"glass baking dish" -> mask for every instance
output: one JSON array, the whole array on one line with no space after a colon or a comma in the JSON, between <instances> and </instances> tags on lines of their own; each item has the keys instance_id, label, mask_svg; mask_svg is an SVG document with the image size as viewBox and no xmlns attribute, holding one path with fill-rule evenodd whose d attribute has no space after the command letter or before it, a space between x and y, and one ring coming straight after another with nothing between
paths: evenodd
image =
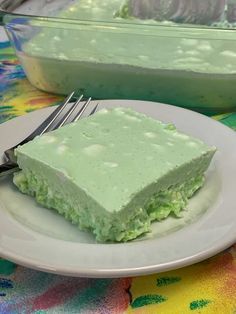
<instances>
[{"instance_id":1,"label":"glass baking dish","mask_svg":"<svg viewBox=\"0 0 236 314\"><path fill-rule=\"evenodd\" d=\"M216 19L211 21L212 16L201 13L198 24L198 18L191 19L191 12L183 18L168 12L170 19L166 20L164 15L158 20L147 12L145 17L136 12L131 18L128 5L140 3L145 0L130 1L131 4L122 0L28 0L0 0L1 20L30 82L36 87L45 91L65 95L74 90L97 99L112 99L116 98L158 101L188 108L208 114L213 114L235 110L236 106L236 36L234 12L235 1L229 0L227 4L224 0L224 9L219 16L214 12ZM222 0L213 0L218 2L222 4Z\"/></svg>"}]
</instances>

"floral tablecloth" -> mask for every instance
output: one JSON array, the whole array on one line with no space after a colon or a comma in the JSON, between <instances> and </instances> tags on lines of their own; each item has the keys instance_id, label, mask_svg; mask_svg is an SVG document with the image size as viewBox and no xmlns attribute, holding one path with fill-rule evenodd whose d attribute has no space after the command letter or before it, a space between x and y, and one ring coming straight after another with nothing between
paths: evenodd
<instances>
[{"instance_id":1,"label":"floral tablecloth","mask_svg":"<svg viewBox=\"0 0 236 314\"><path fill-rule=\"evenodd\" d=\"M106 314L110 313L169 314L207 313L231 314L236 313L236 245L216 256L199 264L177 270L143 277L119 279L84 279L59 276L28 269L0 258L0 314L17 314L32 313L36 314L51 313L97 313ZM0 41L0 123L28 112L60 102L60 97L40 92L30 85L8 41ZM230 127L236 129L236 113L232 113L214 117Z\"/></svg>"}]
</instances>

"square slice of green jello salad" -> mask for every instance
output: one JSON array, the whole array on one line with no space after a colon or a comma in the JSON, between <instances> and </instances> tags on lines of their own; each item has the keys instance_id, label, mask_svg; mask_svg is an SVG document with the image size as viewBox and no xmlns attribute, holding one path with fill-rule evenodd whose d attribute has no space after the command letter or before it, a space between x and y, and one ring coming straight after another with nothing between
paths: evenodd
<instances>
[{"instance_id":1,"label":"square slice of green jello salad","mask_svg":"<svg viewBox=\"0 0 236 314\"><path fill-rule=\"evenodd\" d=\"M204 184L204 173L207 169L216 150L214 147L209 147L201 141L180 132L172 125L163 123L131 109L118 107L111 109L103 109L91 116L65 126L57 130L47 133L16 149L17 161L21 170L14 175L14 182L21 192L34 196L36 201L46 207L54 209L82 230L88 230L93 233L98 241L126 241L131 240L151 230L151 222L167 218L171 213L178 217L182 209L186 207L188 200Z\"/></svg>"}]
</instances>

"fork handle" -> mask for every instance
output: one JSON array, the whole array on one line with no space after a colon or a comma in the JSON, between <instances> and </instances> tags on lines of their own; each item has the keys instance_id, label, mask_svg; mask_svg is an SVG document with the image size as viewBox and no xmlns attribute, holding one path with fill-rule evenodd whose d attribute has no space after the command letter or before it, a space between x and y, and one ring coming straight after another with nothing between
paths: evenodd
<instances>
[{"instance_id":1,"label":"fork handle","mask_svg":"<svg viewBox=\"0 0 236 314\"><path fill-rule=\"evenodd\" d=\"M7 175L11 174L19 169L17 164L10 161L8 161L5 163L0 165L0 178L3 177L7 176Z\"/></svg>"}]
</instances>

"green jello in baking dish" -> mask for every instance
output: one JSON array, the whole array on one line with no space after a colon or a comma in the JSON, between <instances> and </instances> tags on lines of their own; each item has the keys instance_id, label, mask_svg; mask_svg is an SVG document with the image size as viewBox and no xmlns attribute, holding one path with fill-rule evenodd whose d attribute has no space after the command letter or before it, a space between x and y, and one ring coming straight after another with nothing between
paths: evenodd
<instances>
[{"instance_id":1,"label":"green jello in baking dish","mask_svg":"<svg viewBox=\"0 0 236 314\"><path fill-rule=\"evenodd\" d=\"M42 2L34 0L31 1L16 1L15 6L20 5L14 12L3 15L3 22L23 67L31 83L39 89L60 94L68 94L73 90L77 90L86 96L95 99L133 99L157 101L189 108L209 114L235 110L236 86L236 60L235 1L205 0L178 1L170 0L166 1L158 0L66 0ZM11 2L2 0L6 7Z\"/></svg>"}]
</instances>

